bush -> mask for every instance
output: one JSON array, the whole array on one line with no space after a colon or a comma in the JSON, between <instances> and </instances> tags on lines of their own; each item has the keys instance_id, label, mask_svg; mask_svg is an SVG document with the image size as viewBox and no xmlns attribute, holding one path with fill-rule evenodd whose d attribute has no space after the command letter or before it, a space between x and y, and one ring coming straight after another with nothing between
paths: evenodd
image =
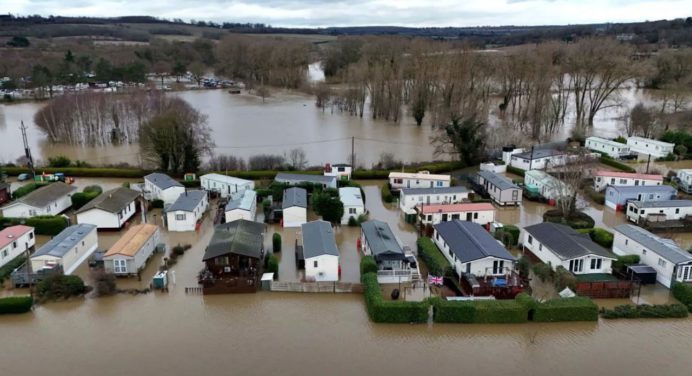
<instances>
[{"instance_id":1,"label":"bush","mask_svg":"<svg viewBox=\"0 0 692 376\"><path fill-rule=\"evenodd\" d=\"M71 165L72 161L67 157L63 155L59 155L57 156L48 158L49 166L50 167L57 167L61 168L64 167L68 167Z\"/></svg>"},{"instance_id":2,"label":"bush","mask_svg":"<svg viewBox=\"0 0 692 376\"><path fill-rule=\"evenodd\" d=\"M274 278L278 278L279 268L279 261L276 255L272 254L268 257L267 266L267 272L270 273L274 273Z\"/></svg>"},{"instance_id":3,"label":"bush","mask_svg":"<svg viewBox=\"0 0 692 376\"><path fill-rule=\"evenodd\" d=\"M72 207L75 211L79 209L102 193L102 188L97 185L92 185L84 188L83 192L76 193L71 196Z\"/></svg>"},{"instance_id":4,"label":"bush","mask_svg":"<svg viewBox=\"0 0 692 376\"><path fill-rule=\"evenodd\" d=\"M517 264L517 268L519 272L519 275L523 278L528 278L531 268L531 262L529 258L523 255L518 259Z\"/></svg>"},{"instance_id":5,"label":"bush","mask_svg":"<svg viewBox=\"0 0 692 376\"><path fill-rule=\"evenodd\" d=\"M635 169L627 165L617 161L611 158L606 156L602 156L599 161L604 164L615 168L625 172L631 173L635 173L636 171Z\"/></svg>"},{"instance_id":6,"label":"bush","mask_svg":"<svg viewBox=\"0 0 692 376\"><path fill-rule=\"evenodd\" d=\"M178 244L171 249L171 255L180 256L181 256L184 254L185 250L185 248L180 244Z\"/></svg>"},{"instance_id":7,"label":"bush","mask_svg":"<svg viewBox=\"0 0 692 376\"><path fill-rule=\"evenodd\" d=\"M598 321L598 307L591 299L583 297L574 297L572 298L565 298L553 299L546 302L537 304L535 310L533 317L533 321L540 322L581 321Z\"/></svg>"},{"instance_id":8,"label":"bush","mask_svg":"<svg viewBox=\"0 0 692 376\"><path fill-rule=\"evenodd\" d=\"M416 323L427 322L429 305L427 301L419 302L387 301L383 299L375 273L366 273L361 276L365 301L368 314L371 320L378 323Z\"/></svg>"},{"instance_id":9,"label":"bush","mask_svg":"<svg viewBox=\"0 0 692 376\"><path fill-rule=\"evenodd\" d=\"M26 256L20 255L10 261L0 268L0 287L5 279L10 276L13 271L20 266L26 261Z\"/></svg>"},{"instance_id":10,"label":"bush","mask_svg":"<svg viewBox=\"0 0 692 376\"><path fill-rule=\"evenodd\" d=\"M41 281L36 286L36 296L41 299L49 299L67 298L80 295L87 292L87 288L81 278L77 276L57 275L52 275Z\"/></svg>"},{"instance_id":11,"label":"bush","mask_svg":"<svg viewBox=\"0 0 692 376\"><path fill-rule=\"evenodd\" d=\"M632 265L638 264L640 261L640 257L637 255L626 255L624 256L616 256L616 260L612 264L612 269L620 272L624 272L627 266Z\"/></svg>"},{"instance_id":12,"label":"bush","mask_svg":"<svg viewBox=\"0 0 692 376\"><path fill-rule=\"evenodd\" d=\"M114 295L117 291L116 278L113 273L108 273L102 270L103 269L98 269L91 274L92 279L94 282L94 290L97 297Z\"/></svg>"},{"instance_id":13,"label":"bush","mask_svg":"<svg viewBox=\"0 0 692 376\"><path fill-rule=\"evenodd\" d=\"M520 233L520 229L513 225L505 225L496 231L495 237L499 240L503 241L503 243L508 244L504 242L505 238L509 241L509 246L515 246L518 244Z\"/></svg>"},{"instance_id":14,"label":"bush","mask_svg":"<svg viewBox=\"0 0 692 376\"><path fill-rule=\"evenodd\" d=\"M420 237L417 241L418 253L420 257L426 265L428 270L431 275L440 276L452 275L453 271L451 265L438 248L433 242L431 238L425 237Z\"/></svg>"},{"instance_id":15,"label":"bush","mask_svg":"<svg viewBox=\"0 0 692 376\"><path fill-rule=\"evenodd\" d=\"M28 312L30 311L33 305L33 298L30 296L18 296L14 297L10 297L0 298L0 314L16 314Z\"/></svg>"},{"instance_id":16,"label":"bush","mask_svg":"<svg viewBox=\"0 0 692 376\"><path fill-rule=\"evenodd\" d=\"M532 268L533 273L543 282L545 282L552 279L553 275L553 271L550 265L543 263L537 263L539 264L535 264Z\"/></svg>"},{"instance_id":17,"label":"bush","mask_svg":"<svg viewBox=\"0 0 692 376\"><path fill-rule=\"evenodd\" d=\"M603 308L600 312L602 317L607 319L630 318L684 318L688 317L688 308L681 304L659 305L645 305L623 305L615 306L612 310Z\"/></svg>"},{"instance_id":18,"label":"bush","mask_svg":"<svg viewBox=\"0 0 692 376\"><path fill-rule=\"evenodd\" d=\"M164 201L160 199L154 199L151 204L153 208L163 208L164 206Z\"/></svg>"},{"instance_id":19,"label":"bush","mask_svg":"<svg viewBox=\"0 0 692 376\"><path fill-rule=\"evenodd\" d=\"M23 224L35 228L35 234L40 235L48 235L53 236L58 234L65 229L68 225L67 219L62 216L36 216L29 218L16 218L0 217L0 227Z\"/></svg>"},{"instance_id":20,"label":"bush","mask_svg":"<svg viewBox=\"0 0 692 376\"><path fill-rule=\"evenodd\" d=\"M614 235L613 233L602 228L595 228L589 232L590 238L596 243L600 245L605 248L610 249L613 243Z\"/></svg>"},{"instance_id":21,"label":"bush","mask_svg":"<svg viewBox=\"0 0 692 376\"><path fill-rule=\"evenodd\" d=\"M394 197L390 189L389 184L386 183L382 185L381 190L382 201L386 203L390 203L394 202Z\"/></svg>"},{"instance_id":22,"label":"bush","mask_svg":"<svg viewBox=\"0 0 692 376\"><path fill-rule=\"evenodd\" d=\"M322 216L322 219L331 223L340 223L344 213L344 206L338 196L338 193L334 194L333 189L327 189L321 192L315 191L312 195L312 202L313 210L318 214Z\"/></svg>"},{"instance_id":23,"label":"bush","mask_svg":"<svg viewBox=\"0 0 692 376\"><path fill-rule=\"evenodd\" d=\"M351 227L355 227L359 226L358 218L357 220L354 216L350 216L348 220L348 226Z\"/></svg>"},{"instance_id":24,"label":"bush","mask_svg":"<svg viewBox=\"0 0 692 376\"><path fill-rule=\"evenodd\" d=\"M601 205L605 205L605 194L602 192L598 192L593 189L593 187L589 186L590 187L586 187L585 192L588 197L589 197L595 202Z\"/></svg>"},{"instance_id":25,"label":"bush","mask_svg":"<svg viewBox=\"0 0 692 376\"><path fill-rule=\"evenodd\" d=\"M364 275L368 273L375 273L375 275L378 271L378 267L376 263L376 262L372 256L363 256L365 257L361 258L360 265L360 271L361 275Z\"/></svg>"},{"instance_id":26,"label":"bush","mask_svg":"<svg viewBox=\"0 0 692 376\"><path fill-rule=\"evenodd\" d=\"M575 229L582 229L593 228L596 222L588 215L582 212L575 212L565 219L560 209L552 209L547 211L543 214L543 218L544 222L548 222L562 224L566 225Z\"/></svg>"},{"instance_id":27,"label":"bush","mask_svg":"<svg viewBox=\"0 0 692 376\"><path fill-rule=\"evenodd\" d=\"M679 301L685 305L687 305L689 310L692 311L692 284L675 282L673 285L671 290L674 297Z\"/></svg>"},{"instance_id":28,"label":"bush","mask_svg":"<svg viewBox=\"0 0 692 376\"><path fill-rule=\"evenodd\" d=\"M508 165L506 168L506 170L509 174L510 173L523 177L525 176L525 170Z\"/></svg>"},{"instance_id":29,"label":"bush","mask_svg":"<svg viewBox=\"0 0 692 376\"><path fill-rule=\"evenodd\" d=\"M273 251L274 253L278 253L281 252L282 246L282 239L280 234L278 233L274 233L272 237L272 241Z\"/></svg>"},{"instance_id":30,"label":"bush","mask_svg":"<svg viewBox=\"0 0 692 376\"><path fill-rule=\"evenodd\" d=\"M433 321L439 323L523 323L528 321L528 307L522 302L515 300L487 300L465 301L448 301L441 298L432 299L434 310Z\"/></svg>"},{"instance_id":31,"label":"bush","mask_svg":"<svg viewBox=\"0 0 692 376\"><path fill-rule=\"evenodd\" d=\"M568 287L573 291L577 290L576 289L577 280L575 276L570 272L562 266L558 266L555 271L553 278L555 287L558 292L563 290Z\"/></svg>"},{"instance_id":32,"label":"bush","mask_svg":"<svg viewBox=\"0 0 692 376\"><path fill-rule=\"evenodd\" d=\"M189 188L198 189L201 187L201 183L200 180L194 180L190 181L184 180L180 180L180 182L184 187Z\"/></svg>"},{"instance_id":33,"label":"bush","mask_svg":"<svg viewBox=\"0 0 692 376\"><path fill-rule=\"evenodd\" d=\"M49 184L47 183L29 183L15 190L12 194L13 199L18 199L38 189L47 185Z\"/></svg>"}]
</instances>

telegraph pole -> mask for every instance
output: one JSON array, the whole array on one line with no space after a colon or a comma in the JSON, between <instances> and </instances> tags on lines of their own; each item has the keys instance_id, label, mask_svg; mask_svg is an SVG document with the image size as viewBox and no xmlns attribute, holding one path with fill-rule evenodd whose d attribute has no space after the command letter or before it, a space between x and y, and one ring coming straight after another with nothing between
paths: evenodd
<instances>
[{"instance_id":1,"label":"telegraph pole","mask_svg":"<svg viewBox=\"0 0 692 376\"><path fill-rule=\"evenodd\" d=\"M649 173L649 169L651 158L651 154L648 154L647 166L646 171L647 175Z\"/></svg>"},{"instance_id":2,"label":"telegraph pole","mask_svg":"<svg viewBox=\"0 0 692 376\"><path fill-rule=\"evenodd\" d=\"M351 150L351 167L353 171L355 168L355 158L354 143L355 137L352 137Z\"/></svg>"},{"instance_id":3,"label":"telegraph pole","mask_svg":"<svg viewBox=\"0 0 692 376\"><path fill-rule=\"evenodd\" d=\"M27 159L28 166L31 172L32 176L32 179L35 175L35 169L33 160L28 142L26 131L26 127L23 122L24 121L21 121L21 125L20 129L21 129L24 146L25 151L25 155Z\"/></svg>"}]
</instances>

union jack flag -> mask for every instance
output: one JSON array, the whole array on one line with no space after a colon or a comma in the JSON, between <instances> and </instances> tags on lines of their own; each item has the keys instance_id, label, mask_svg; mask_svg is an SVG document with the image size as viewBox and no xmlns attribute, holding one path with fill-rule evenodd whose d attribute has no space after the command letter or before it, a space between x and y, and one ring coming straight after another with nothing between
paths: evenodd
<instances>
[{"instance_id":1,"label":"union jack flag","mask_svg":"<svg viewBox=\"0 0 692 376\"><path fill-rule=\"evenodd\" d=\"M428 278L428 283L432 285L442 285L443 283L443 277L441 276L438 277L438 276L429 275Z\"/></svg>"}]
</instances>

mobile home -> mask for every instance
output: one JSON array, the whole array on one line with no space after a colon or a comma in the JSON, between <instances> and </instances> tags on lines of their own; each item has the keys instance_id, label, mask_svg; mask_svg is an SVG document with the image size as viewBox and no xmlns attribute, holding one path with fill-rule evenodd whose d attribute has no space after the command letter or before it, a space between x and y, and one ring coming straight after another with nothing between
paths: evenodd
<instances>
[{"instance_id":1,"label":"mobile home","mask_svg":"<svg viewBox=\"0 0 692 376\"><path fill-rule=\"evenodd\" d=\"M207 191L201 190L191 190L183 193L179 197L171 206L165 208L166 222L168 231L178 232L195 231L200 223L204 214L207 210L209 205L207 195Z\"/></svg>"},{"instance_id":2,"label":"mobile home","mask_svg":"<svg viewBox=\"0 0 692 376\"><path fill-rule=\"evenodd\" d=\"M226 223L241 219L252 221L254 221L256 216L257 200L256 192L253 190L245 190L242 195L242 196L228 202L225 208L225 221Z\"/></svg>"},{"instance_id":3,"label":"mobile home","mask_svg":"<svg viewBox=\"0 0 692 376\"><path fill-rule=\"evenodd\" d=\"M344 211L341 222L343 224L348 224L350 218L358 219L359 216L365 214L365 209L361 189L357 187L344 187L339 189L339 197L344 207Z\"/></svg>"},{"instance_id":4,"label":"mobile home","mask_svg":"<svg viewBox=\"0 0 692 376\"><path fill-rule=\"evenodd\" d=\"M254 190L255 186L254 181L242 179L230 176L213 173L200 176L200 183L202 188L208 191L217 193L223 198L231 196L234 198L247 190Z\"/></svg>"},{"instance_id":5,"label":"mobile home","mask_svg":"<svg viewBox=\"0 0 692 376\"><path fill-rule=\"evenodd\" d=\"M158 243L160 243L160 232L159 227L151 224L140 224L131 227L103 256L104 265L105 271L119 275L136 275L144 268L147 261L154 252Z\"/></svg>"},{"instance_id":6,"label":"mobile home","mask_svg":"<svg viewBox=\"0 0 692 376\"><path fill-rule=\"evenodd\" d=\"M167 175L162 173L152 173L145 176L144 191L144 195L147 200L162 200L166 205L171 204L185 191L185 187L179 182Z\"/></svg>"},{"instance_id":7,"label":"mobile home","mask_svg":"<svg viewBox=\"0 0 692 376\"><path fill-rule=\"evenodd\" d=\"M630 155L630 149L628 145L618 142L599 137L592 136L587 138L585 144L586 148L595 151L604 153L609 156L616 159L629 155Z\"/></svg>"},{"instance_id":8,"label":"mobile home","mask_svg":"<svg viewBox=\"0 0 692 376\"><path fill-rule=\"evenodd\" d=\"M21 225L17 225L8 227L0 231L0 268L16 258L34 247L35 241L34 228L32 227Z\"/></svg>"},{"instance_id":9,"label":"mobile home","mask_svg":"<svg viewBox=\"0 0 692 376\"><path fill-rule=\"evenodd\" d=\"M469 191L464 187L458 185L453 187L435 188L404 188L400 190L400 194L399 205L401 210L408 214L415 213L414 208L419 205L444 204L453 204L462 202L468 200L469 196Z\"/></svg>"},{"instance_id":10,"label":"mobile home","mask_svg":"<svg viewBox=\"0 0 692 376\"><path fill-rule=\"evenodd\" d=\"M100 229L120 229L135 213L137 209L137 200L140 196L140 193L128 188L120 187L104 192L95 198L76 211L77 223L83 223L94 224Z\"/></svg>"},{"instance_id":11,"label":"mobile home","mask_svg":"<svg viewBox=\"0 0 692 376\"><path fill-rule=\"evenodd\" d=\"M531 170L525 172L524 182L528 189L536 191L545 198L549 200L556 200L567 195L571 192L571 188L558 179L540 170Z\"/></svg>"},{"instance_id":12,"label":"mobile home","mask_svg":"<svg viewBox=\"0 0 692 376\"><path fill-rule=\"evenodd\" d=\"M566 153L556 149L536 149L531 151L513 154L511 156L509 165L526 171L531 170L545 170L548 166L552 167L564 165L566 158Z\"/></svg>"},{"instance_id":13,"label":"mobile home","mask_svg":"<svg viewBox=\"0 0 692 376\"><path fill-rule=\"evenodd\" d=\"M282 203L283 219L283 227L298 227L307 222L307 192L305 189L297 187L293 187L284 190Z\"/></svg>"},{"instance_id":14,"label":"mobile home","mask_svg":"<svg viewBox=\"0 0 692 376\"><path fill-rule=\"evenodd\" d=\"M677 175L674 179L678 186L680 190L686 193L692 193L692 169L681 169L677 171Z\"/></svg>"},{"instance_id":15,"label":"mobile home","mask_svg":"<svg viewBox=\"0 0 692 376\"><path fill-rule=\"evenodd\" d=\"M661 185L663 181L663 176L654 174L647 174L631 173L611 171L605 171L601 170L594 173L594 190L599 192L605 190L607 186L611 185L624 186L654 186Z\"/></svg>"},{"instance_id":16,"label":"mobile home","mask_svg":"<svg viewBox=\"0 0 692 376\"><path fill-rule=\"evenodd\" d=\"M333 230L331 226L328 222L319 220L302 224L301 228L302 244L302 256L305 266L305 280L310 281L339 281L339 251L335 239Z\"/></svg>"},{"instance_id":17,"label":"mobile home","mask_svg":"<svg viewBox=\"0 0 692 376\"><path fill-rule=\"evenodd\" d=\"M628 138L627 144L632 152L649 155L653 158L662 158L674 152L674 144L656 140L633 136Z\"/></svg>"},{"instance_id":18,"label":"mobile home","mask_svg":"<svg viewBox=\"0 0 692 376\"><path fill-rule=\"evenodd\" d=\"M76 188L61 182L51 183L44 187L39 188L28 194L7 205L2 208L2 214L4 217L25 218L44 215L58 215L72 206L71 197Z\"/></svg>"},{"instance_id":19,"label":"mobile home","mask_svg":"<svg viewBox=\"0 0 692 376\"><path fill-rule=\"evenodd\" d=\"M336 176L330 176L306 174L288 173L281 172L276 175L275 180L277 182L287 184L293 186L303 184L307 184L320 185L324 188L337 188L337 180Z\"/></svg>"},{"instance_id":20,"label":"mobile home","mask_svg":"<svg viewBox=\"0 0 692 376\"><path fill-rule=\"evenodd\" d=\"M676 197L676 189L667 185L661 185L659 186L608 186L605 191L605 206L618 211L625 211L628 201L660 201L671 200Z\"/></svg>"},{"instance_id":21,"label":"mobile home","mask_svg":"<svg viewBox=\"0 0 692 376\"><path fill-rule=\"evenodd\" d=\"M348 164L326 164L324 170L323 176L336 177L340 181L347 181L351 179L352 171L352 166Z\"/></svg>"},{"instance_id":22,"label":"mobile home","mask_svg":"<svg viewBox=\"0 0 692 376\"><path fill-rule=\"evenodd\" d=\"M490 197L493 201L502 206L511 205L520 205L522 200L522 189L505 177L493 172L487 171L480 171L476 177L476 181Z\"/></svg>"},{"instance_id":23,"label":"mobile home","mask_svg":"<svg viewBox=\"0 0 692 376\"><path fill-rule=\"evenodd\" d=\"M667 200L663 201L632 201L627 204L626 214L628 219L635 223L641 223L647 221L655 222L673 220L683 220L688 216L692 215L692 200Z\"/></svg>"},{"instance_id":24,"label":"mobile home","mask_svg":"<svg viewBox=\"0 0 692 376\"><path fill-rule=\"evenodd\" d=\"M64 274L69 275L73 273L81 263L89 257L98 248L97 226L92 224L76 224L65 229L42 246L31 256L31 262L32 270L36 272L44 268L52 268L58 265L62 267Z\"/></svg>"},{"instance_id":25,"label":"mobile home","mask_svg":"<svg viewBox=\"0 0 692 376\"><path fill-rule=\"evenodd\" d=\"M428 171L421 171L416 173L394 172L389 172L389 183L392 190L399 190L405 188L437 188L450 187L451 181L451 175L430 174Z\"/></svg>"},{"instance_id":26,"label":"mobile home","mask_svg":"<svg viewBox=\"0 0 692 376\"><path fill-rule=\"evenodd\" d=\"M486 225L491 222L495 221L495 214L496 210L492 204L487 203L471 203L432 205L423 205L418 208L420 221L424 224L435 224L455 220L459 220L473 222L482 225Z\"/></svg>"}]
</instances>

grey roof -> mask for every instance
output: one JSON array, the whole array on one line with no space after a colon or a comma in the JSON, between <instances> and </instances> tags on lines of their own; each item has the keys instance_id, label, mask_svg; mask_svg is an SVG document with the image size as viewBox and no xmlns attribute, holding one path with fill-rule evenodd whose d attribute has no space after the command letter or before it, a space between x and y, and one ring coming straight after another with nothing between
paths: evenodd
<instances>
[{"instance_id":1,"label":"grey roof","mask_svg":"<svg viewBox=\"0 0 692 376\"><path fill-rule=\"evenodd\" d=\"M621 193L629 193L633 192L638 193L643 193L666 192L677 193L677 191L674 187L666 185L660 185L628 186L608 185L607 189L613 190L617 191Z\"/></svg>"},{"instance_id":2,"label":"grey roof","mask_svg":"<svg viewBox=\"0 0 692 376\"><path fill-rule=\"evenodd\" d=\"M165 174L161 173L152 173L145 176L145 180L147 180L161 189L164 190L171 187L183 187L183 185L169 176Z\"/></svg>"},{"instance_id":3,"label":"grey roof","mask_svg":"<svg viewBox=\"0 0 692 376\"><path fill-rule=\"evenodd\" d=\"M323 255L332 255L339 256L339 252L336 243L333 230L330 224L325 221L320 220L302 224L301 229L303 241L303 250L304 258L307 259Z\"/></svg>"},{"instance_id":4,"label":"grey roof","mask_svg":"<svg viewBox=\"0 0 692 376\"><path fill-rule=\"evenodd\" d=\"M275 176L275 181L287 183L292 184L297 184L303 182L322 184L331 184L335 182L336 178L335 176L328 176L308 174L304 174L286 173L280 172Z\"/></svg>"},{"instance_id":5,"label":"grey roof","mask_svg":"<svg viewBox=\"0 0 692 376\"><path fill-rule=\"evenodd\" d=\"M606 249L595 243L591 240L588 234L581 234L570 227L565 225L546 222L525 227L524 230L526 231L560 258L566 260L589 255L595 255L607 258L615 259L616 257Z\"/></svg>"},{"instance_id":6,"label":"grey roof","mask_svg":"<svg viewBox=\"0 0 692 376\"><path fill-rule=\"evenodd\" d=\"M676 264L688 262L692 261L692 254L684 251L679 247L677 243L670 239L662 238L640 227L629 224L623 224L615 227L614 230L622 234L628 238L651 250L671 262Z\"/></svg>"},{"instance_id":7,"label":"grey roof","mask_svg":"<svg viewBox=\"0 0 692 376\"><path fill-rule=\"evenodd\" d=\"M224 210L227 211L239 209L249 211L251 210L252 206L256 201L256 192L252 190L245 190L239 198L229 201Z\"/></svg>"},{"instance_id":8,"label":"grey roof","mask_svg":"<svg viewBox=\"0 0 692 376\"><path fill-rule=\"evenodd\" d=\"M135 201L140 194L136 191L123 187L119 187L114 189L104 192L80 208L76 213L81 213L93 209L99 209L111 213L118 213L127 207L131 202Z\"/></svg>"},{"instance_id":9,"label":"grey roof","mask_svg":"<svg viewBox=\"0 0 692 376\"><path fill-rule=\"evenodd\" d=\"M183 211L188 212L192 212L206 196L208 192L201 190L191 190L180 194L174 203L167 208L166 207L166 212Z\"/></svg>"},{"instance_id":10,"label":"grey roof","mask_svg":"<svg viewBox=\"0 0 692 376\"><path fill-rule=\"evenodd\" d=\"M515 154L511 155L516 157L525 159L534 159L532 160L548 157L559 155L564 155L565 153L561 151L554 149L535 149L533 152L533 158L531 151Z\"/></svg>"},{"instance_id":11,"label":"grey roof","mask_svg":"<svg viewBox=\"0 0 692 376\"><path fill-rule=\"evenodd\" d=\"M203 257L205 261L209 259L228 254L236 254L256 258L262 258L265 225L262 223L241 219L232 222L219 225L215 227L214 233Z\"/></svg>"},{"instance_id":12,"label":"grey roof","mask_svg":"<svg viewBox=\"0 0 692 376\"><path fill-rule=\"evenodd\" d=\"M32 257L42 256L47 255L55 257L62 257L76 245L89 235L89 233L97 228L97 226L92 224L77 224L68 227L61 232L46 243L35 252Z\"/></svg>"},{"instance_id":13,"label":"grey roof","mask_svg":"<svg viewBox=\"0 0 692 376\"><path fill-rule=\"evenodd\" d=\"M630 203L634 205L639 208L661 208L684 207L692 207L692 200L663 200L661 201L631 201Z\"/></svg>"},{"instance_id":14,"label":"grey roof","mask_svg":"<svg viewBox=\"0 0 692 376\"><path fill-rule=\"evenodd\" d=\"M446 194L463 193L467 193L468 189L464 187L460 186L456 186L452 187L428 188L402 188L400 191L406 195L434 194Z\"/></svg>"},{"instance_id":15,"label":"grey roof","mask_svg":"<svg viewBox=\"0 0 692 376\"><path fill-rule=\"evenodd\" d=\"M283 195L282 208L284 209L295 206L307 208L307 192L305 189L297 187L293 187L284 190Z\"/></svg>"},{"instance_id":16,"label":"grey roof","mask_svg":"<svg viewBox=\"0 0 692 376\"><path fill-rule=\"evenodd\" d=\"M459 260L463 263L474 261L487 257L492 257L509 260L517 259L512 255L480 225L472 222L455 220L453 221L443 222L433 226Z\"/></svg>"},{"instance_id":17,"label":"grey roof","mask_svg":"<svg viewBox=\"0 0 692 376\"><path fill-rule=\"evenodd\" d=\"M479 171L478 175L495 186L501 190L512 189L519 189L519 187L508 179L507 178L490 171Z\"/></svg>"},{"instance_id":18,"label":"grey roof","mask_svg":"<svg viewBox=\"0 0 692 376\"><path fill-rule=\"evenodd\" d=\"M380 258L389 260L394 259L405 259L404 252L388 224L378 220L372 220L361 223L361 230L376 260Z\"/></svg>"},{"instance_id":19,"label":"grey roof","mask_svg":"<svg viewBox=\"0 0 692 376\"><path fill-rule=\"evenodd\" d=\"M18 199L17 201L33 207L41 208L50 204L54 201L76 190L78 188L66 184L62 182L56 182L40 188Z\"/></svg>"}]
</instances>

